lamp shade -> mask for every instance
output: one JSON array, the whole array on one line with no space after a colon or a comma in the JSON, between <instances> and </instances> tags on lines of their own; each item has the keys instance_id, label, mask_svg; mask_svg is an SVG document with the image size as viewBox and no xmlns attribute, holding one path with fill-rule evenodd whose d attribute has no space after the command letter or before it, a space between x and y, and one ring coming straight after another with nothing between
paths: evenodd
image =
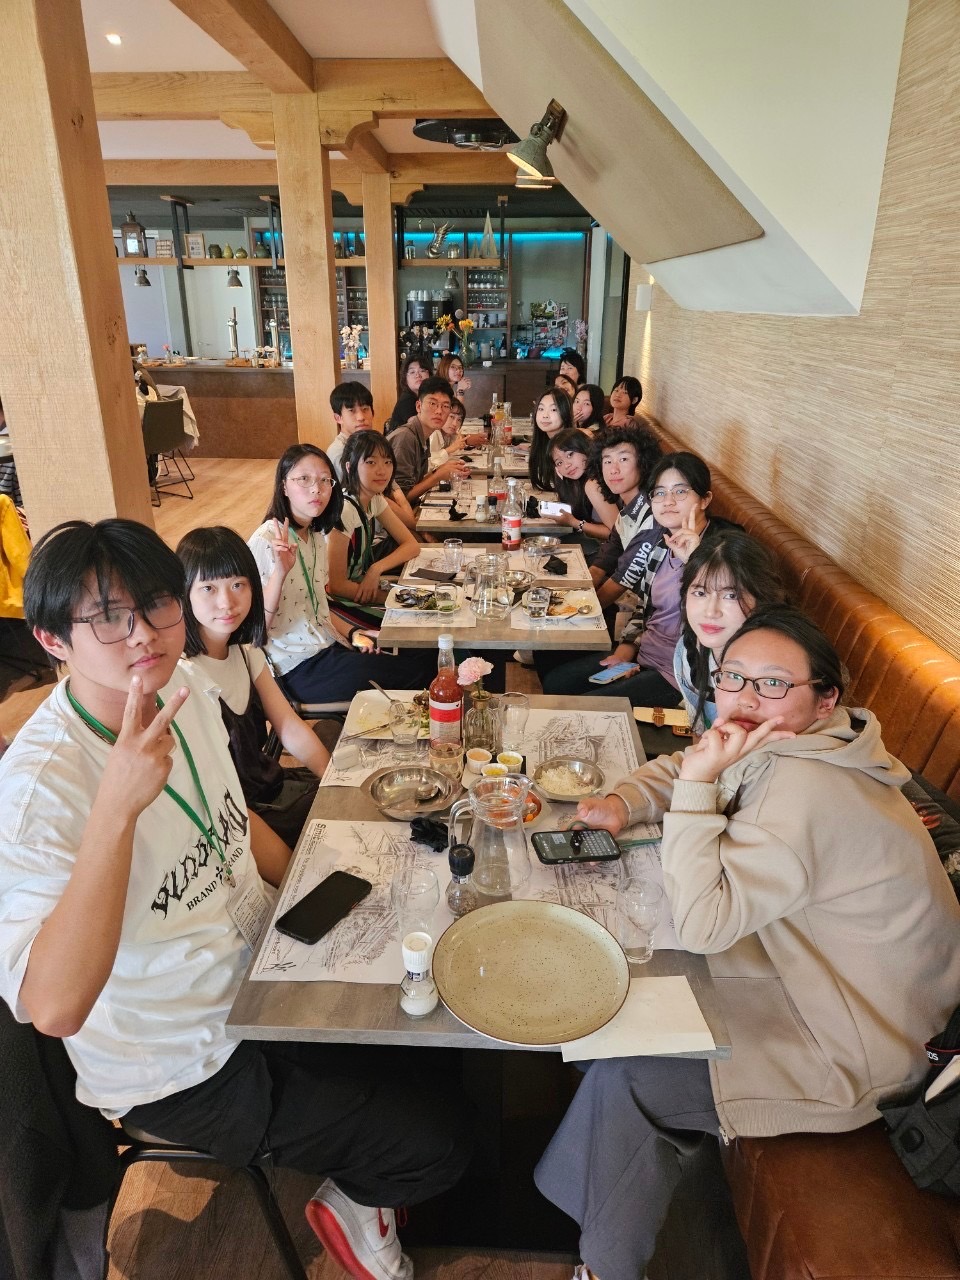
<instances>
[{"instance_id":1,"label":"lamp shade","mask_svg":"<svg viewBox=\"0 0 960 1280\"><path fill-rule=\"evenodd\" d=\"M242 288L242 282L236 268L229 269L226 283L227 287L234 288Z\"/></svg>"},{"instance_id":2,"label":"lamp shade","mask_svg":"<svg viewBox=\"0 0 960 1280\"><path fill-rule=\"evenodd\" d=\"M134 284L141 287L152 287L152 282L149 280L145 266L136 267L135 273Z\"/></svg>"},{"instance_id":3,"label":"lamp shade","mask_svg":"<svg viewBox=\"0 0 960 1280\"><path fill-rule=\"evenodd\" d=\"M515 146L508 149L507 156L523 172L537 178L551 178L555 175L547 155L547 146L553 139L553 134L540 123L535 123L528 137Z\"/></svg>"}]
</instances>

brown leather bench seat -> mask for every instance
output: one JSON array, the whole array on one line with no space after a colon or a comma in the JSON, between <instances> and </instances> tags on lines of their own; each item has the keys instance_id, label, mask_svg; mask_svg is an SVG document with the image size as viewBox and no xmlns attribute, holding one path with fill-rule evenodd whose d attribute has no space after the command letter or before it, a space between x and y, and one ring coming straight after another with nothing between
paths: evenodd
<instances>
[{"instance_id":1,"label":"brown leather bench seat","mask_svg":"<svg viewBox=\"0 0 960 1280\"><path fill-rule=\"evenodd\" d=\"M725 1153L725 1167L754 1280L960 1280L960 1202L917 1189L898 1160L879 1122L849 1134L796 1134L773 1138L740 1138ZM851 684L844 701L872 709L880 720L887 749L953 799L960 800L960 663L727 477L712 469L715 513L739 523L777 556L791 597L825 630L849 670ZM684 448L655 425L665 448Z\"/></svg>"}]
</instances>

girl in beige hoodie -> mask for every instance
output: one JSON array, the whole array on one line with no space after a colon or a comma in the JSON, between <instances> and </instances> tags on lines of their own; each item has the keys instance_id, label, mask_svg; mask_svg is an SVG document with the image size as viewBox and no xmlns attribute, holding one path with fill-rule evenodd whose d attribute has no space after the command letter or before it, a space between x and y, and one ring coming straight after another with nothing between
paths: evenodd
<instances>
[{"instance_id":1,"label":"girl in beige hoodie","mask_svg":"<svg viewBox=\"0 0 960 1280\"><path fill-rule=\"evenodd\" d=\"M718 719L694 748L643 765L609 797L582 802L579 817L615 833L631 822L663 821L662 857L665 886L682 946L707 955L733 1046L732 1059L706 1062L635 1058L594 1063L536 1172L539 1189L582 1224L581 1253L591 1272L603 1280L633 1280L642 1275L679 1174L678 1151L699 1134L767 1136L792 1131L849 1131L877 1119L876 1101L924 1075L923 1042L942 1027L960 997L960 909L928 834L899 789L910 775L884 748L873 713L837 706L843 690L843 666L822 632L795 610L777 607L755 612L727 646L715 676Z\"/></svg>"}]
</instances>

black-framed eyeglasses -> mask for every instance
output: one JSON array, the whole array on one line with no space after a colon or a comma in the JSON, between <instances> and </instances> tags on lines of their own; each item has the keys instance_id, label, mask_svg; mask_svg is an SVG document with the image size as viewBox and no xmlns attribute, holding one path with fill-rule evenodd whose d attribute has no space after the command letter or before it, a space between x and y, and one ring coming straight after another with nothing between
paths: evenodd
<instances>
[{"instance_id":1,"label":"black-framed eyeglasses","mask_svg":"<svg viewBox=\"0 0 960 1280\"><path fill-rule=\"evenodd\" d=\"M133 633L136 615L140 615L154 630L168 629L178 624L183 619L183 604L180 599L170 596L161 596L143 609L122 607L94 615L77 617L71 620L74 624L84 623L91 626L95 638L102 644L118 643L127 639Z\"/></svg>"},{"instance_id":2,"label":"black-framed eyeglasses","mask_svg":"<svg viewBox=\"0 0 960 1280\"><path fill-rule=\"evenodd\" d=\"M785 698L790 689L821 684L819 680L813 679L801 682L793 682L774 677L750 677L732 670L720 668L711 674L711 680L715 688L724 692L739 693L747 683L752 684L758 696L766 699L779 700Z\"/></svg>"}]
</instances>

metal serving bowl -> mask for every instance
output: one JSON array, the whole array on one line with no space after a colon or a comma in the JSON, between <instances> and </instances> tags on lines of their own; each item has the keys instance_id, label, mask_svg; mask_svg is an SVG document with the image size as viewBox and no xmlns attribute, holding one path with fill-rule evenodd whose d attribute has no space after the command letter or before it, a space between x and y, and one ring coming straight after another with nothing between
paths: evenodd
<instances>
[{"instance_id":1,"label":"metal serving bowl","mask_svg":"<svg viewBox=\"0 0 960 1280\"><path fill-rule=\"evenodd\" d=\"M443 812L459 797L463 790L461 782L420 763L388 766L375 772L363 782L361 789L385 816L409 820L413 818Z\"/></svg>"},{"instance_id":2,"label":"metal serving bowl","mask_svg":"<svg viewBox=\"0 0 960 1280\"><path fill-rule=\"evenodd\" d=\"M509 588L516 592L524 592L531 586L535 580L535 575L529 571L523 570L511 570L505 574L506 582Z\"/></svg>"},{"instance_id":3,"label":"metal serving bowl","mask_svg":"<svg viewBox=\"0 0 960 1280\"><path fill-rule=\"evenodd\" d=\"M542 762L533 772L533 780L539 791L549 799L569 803L575 803L583 798L597 794L605 787L604 773L595 763L570 756L557 756ZM571 794L551 790L542 780L544 775L553 769L562 767L567 769L576 778L578 786L584 789Z\"/></svg>"},{"instance_id":4,"label":"metal serving bowl","mask_svg":"<svg viewBox=\"0 0 960 1280\"><path fill-rule=\"evenodd\" d=\"M561 541L559 537L547 535L524 538L522 545L522 551L538 552L547 558L556 553L560 547Z\"/></svg>"}]
</instances>

